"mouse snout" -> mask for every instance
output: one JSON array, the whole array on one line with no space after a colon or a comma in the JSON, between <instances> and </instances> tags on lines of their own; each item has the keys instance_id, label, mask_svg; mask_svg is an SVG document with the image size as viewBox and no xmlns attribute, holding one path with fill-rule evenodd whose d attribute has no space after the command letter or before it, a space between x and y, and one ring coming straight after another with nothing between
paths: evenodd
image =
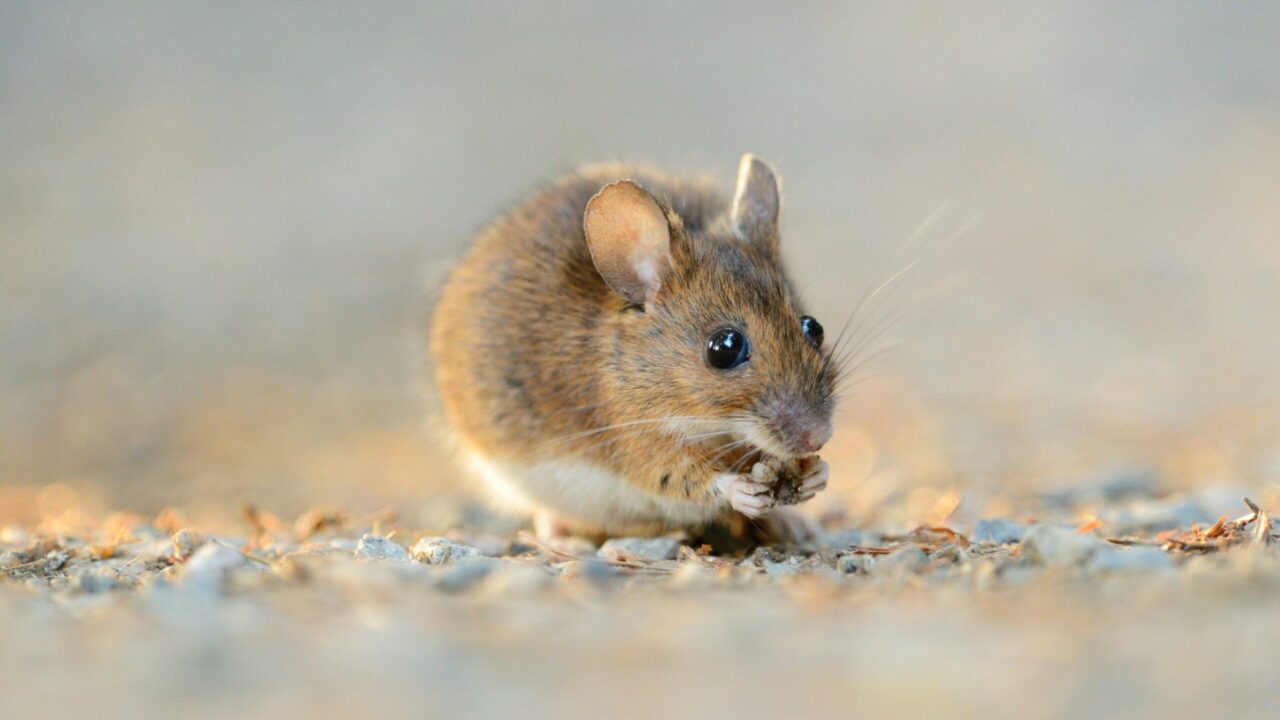
<instances>
[{"instance_id":1,"label":"mouse snout","mask_svg":"<svg viewBox=\"0 0 1280 720\"><path fill-rule=\"evenodd\" d=\"M833 430L830 423L823 422L818 424L803 431L800 438L802 445L810 452L817 452L829 441L833 433Z\"/></svg>"},{"instance_id":2,"label":"mouse snout","mask_svg":"<svg viewBox=\"0 0 1280 720\"><path fill-rule=\"evenodd\" d=\"M833 433L832 422L805 408L775 408L772 420L774 434L788 450L796 455L805 455L817 452L829 441Z\"/></svg>"}]
</instances>

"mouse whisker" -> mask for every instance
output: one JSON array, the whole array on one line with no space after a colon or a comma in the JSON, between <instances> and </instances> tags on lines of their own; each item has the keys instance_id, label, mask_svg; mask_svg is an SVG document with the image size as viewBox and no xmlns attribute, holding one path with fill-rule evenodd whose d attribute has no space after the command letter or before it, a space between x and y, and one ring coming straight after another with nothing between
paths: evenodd
<instances>
[{"instance_id":1,"label":"mouse whisker","mask_svg":"<svg viewBox=\"0 0 1280 720\"><path fill-rule=\"evenodd\" d=\"M901 346L901 343L889 343L880 347L873 347L894 324L891 323L861 344L855 349L840 359L833 370L838 377L855 372L865 365L865 360L868 356L873 357L879 357L887 349L895 349Z\"/></svg>"},{"instance_id":2,"label":"mouse whisker","mask_svg":"<svg viewBox=\"0 0 1280 720\"><path fill-rule=\"evenodd\" d=\"M709 459L714 463L719 461L728 453L739 448L749 446L751 441L745 439L723 445L719 447L717 452ZM751 457L749 455L745 457Z\"/></svg>"},{"instance_id":3,"label":"mouse whisker","mask_svg":"<svg viewBox=\"0 0 1280 720\"><path fill-rule=\"evenodd\" d=\"M554 447L582 438L613 431L631 432L648 430L651 425L674 422L701 423L719 422L717 420L687 416L668 416L664 417L629 421L573 433L549 440L544 444L542 450Z\"/></svg>"},{"instance_id":4,"label":"mouse whisker","mask_svg":"<svg viewBox=\"0 0 1280 720\"><path fill-rule=\"evenodd\" d=\"M891 329L911 314L912 309L906 309L884 317L873 325L869 326L864 336L855 342L851 342L842 354L835 359L834 371L838 376L844 374L852 361L858 358Z\"/></svg>"},{"instance_id":5,"label":"mouse whisker","mask_svg":"<svg viewBox=\"0 0 1280 720\"><path fill-rule=\"evenodd\" d=\"M921 264L921 259L909 263L893 273L875 287L864 294L862 298L858 301L838 336L832 351L834 353L844 337L850 323L854 318L858 318L864 309L869 309L878 297L883 292L907 273ZM871 315L861 316L858 325L861 326ZM856 336L858 331L856 326L853 334Z\"/></svg>"},{"instance_id":6,"label":"mouse whisker","mask_svg":"<svg viewBox=\"0 0 1280 720\"><path fill-rule=\"evenodd\" d=\"M877 349L866 354L855 363L846 369L842 367L840 371L841 375L841 380L837 382L837 387L848 378L855 378L859 372L878 359L901 348L901 343L893 343Z\"/></svg>"}]
</instances>

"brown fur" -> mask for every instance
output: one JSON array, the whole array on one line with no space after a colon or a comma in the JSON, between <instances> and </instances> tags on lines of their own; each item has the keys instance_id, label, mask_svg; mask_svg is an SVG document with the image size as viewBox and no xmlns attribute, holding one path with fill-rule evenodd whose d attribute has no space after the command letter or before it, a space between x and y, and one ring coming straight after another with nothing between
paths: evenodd
<instances>
[{"instance_id":1,"label":"brown fur","mask_svg":"<svg viewBox=\"0 0 1280 720\"><path fill-rule=\"evenodd\" d=\"M804 455L791 435L797 423L831 421L835 375L827 350L815 349L804 337L799 320L802 311L777 257L777 228L750 222L750 238L730 220L730 202L707 180L678 180L641 167L608 166L586 169L541 190L484 229L445 283L433 319L432 342L439 388L448 418L464 448L512 463L564 457L604 466L653 495L699 500L712 492L712 480L757 447L724 454L718 449L735 438L728 435L687 443L659 424L637 424L599 432L600 428L658 418L690 416L707 419L751 416L769 441L765 451L780 456ZM603 185L630 178L653 195L668 216L672 260L658 296L641 308L607 287L593 263L583 231L584 209ZM752 347L750 363L727 371L711 368L704 357L708 336L727 324L745 331Z\"/></svg>"}]
</instances>

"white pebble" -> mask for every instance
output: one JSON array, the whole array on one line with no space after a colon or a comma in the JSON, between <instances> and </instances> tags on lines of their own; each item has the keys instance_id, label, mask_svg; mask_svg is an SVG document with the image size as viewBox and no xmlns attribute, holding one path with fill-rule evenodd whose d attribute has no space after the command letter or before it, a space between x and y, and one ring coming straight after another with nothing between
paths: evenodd
<instances>
[{"instance_id":1,"label":"white pebble","mask_svg":"<svg viewBox=\"0 0 1280 720\"><path fill-rule=\"evenodd\" d=\"M425 537L418 540L410 549L409 554L416 560L433 565L445 564L458 561L477 556L481 554L478 548L442 537Z\"/></svg>"},{"instance_id":2,"label":"white pebble","mask_svg":"<svg viewBox=\"0 0 1280 720\"><path fill-rule=\"evenodd\" d=\"M1032 562L1050 566L1063 567L1080 565L1090 560L1093 556L1106 548L1105 544L1095 536L1077 532L1069 528L1041 524L1032 526L1025 534L1022 543L1023 556Z\"/></svg>"},{"instance_id":3,"label":"white pebble","mask_svg":"<svg viewBox=\"0 0 1280 720\"><path fill-rule=\"evenodd\" d=\"M614 538L605 542L598 552L599 557L615 561L633 560L643 562L654 562L676 559L681 544L678 540L670 538Z\"/></svg>"},{"instance_id":4,"label":"white pebble","mask_svg":"<svg viewBox=\"0 0 1280 720\"><path fill-rule=\"evenodd\" d=\"M386 538L366 533L361 538L354 553L355 557L364 559L379 560L410 560L409 554L402 546Z\"/></svg>"}]
</instances>

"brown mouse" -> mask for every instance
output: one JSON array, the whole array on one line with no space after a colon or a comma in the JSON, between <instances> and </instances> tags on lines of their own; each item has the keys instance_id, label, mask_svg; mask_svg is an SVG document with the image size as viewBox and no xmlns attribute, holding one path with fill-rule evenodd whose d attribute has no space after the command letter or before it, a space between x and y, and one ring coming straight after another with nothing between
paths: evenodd
<instances>
[{"instance_id":1,"label":"brown mouse","mask_svg":"<svg viewBox=\"0 0 1280 720\"><path fill-rule=\"evenodd\" d=\"M434 314L431 343L443 406L461 452L495 497L509 508L533 515L539 533L650 534L724 519L733 512L777 522L781 503L806 501L826 485L827 467L815 454L831 436L837 371L818 322L806 315L781 265L778 223L780 196L776 174L761 160L745 154L731 199L705 179L677 179L646 168L616 165L589 167L542 189L486 227L444 283Z\"/></svg>"}]
</instances>

